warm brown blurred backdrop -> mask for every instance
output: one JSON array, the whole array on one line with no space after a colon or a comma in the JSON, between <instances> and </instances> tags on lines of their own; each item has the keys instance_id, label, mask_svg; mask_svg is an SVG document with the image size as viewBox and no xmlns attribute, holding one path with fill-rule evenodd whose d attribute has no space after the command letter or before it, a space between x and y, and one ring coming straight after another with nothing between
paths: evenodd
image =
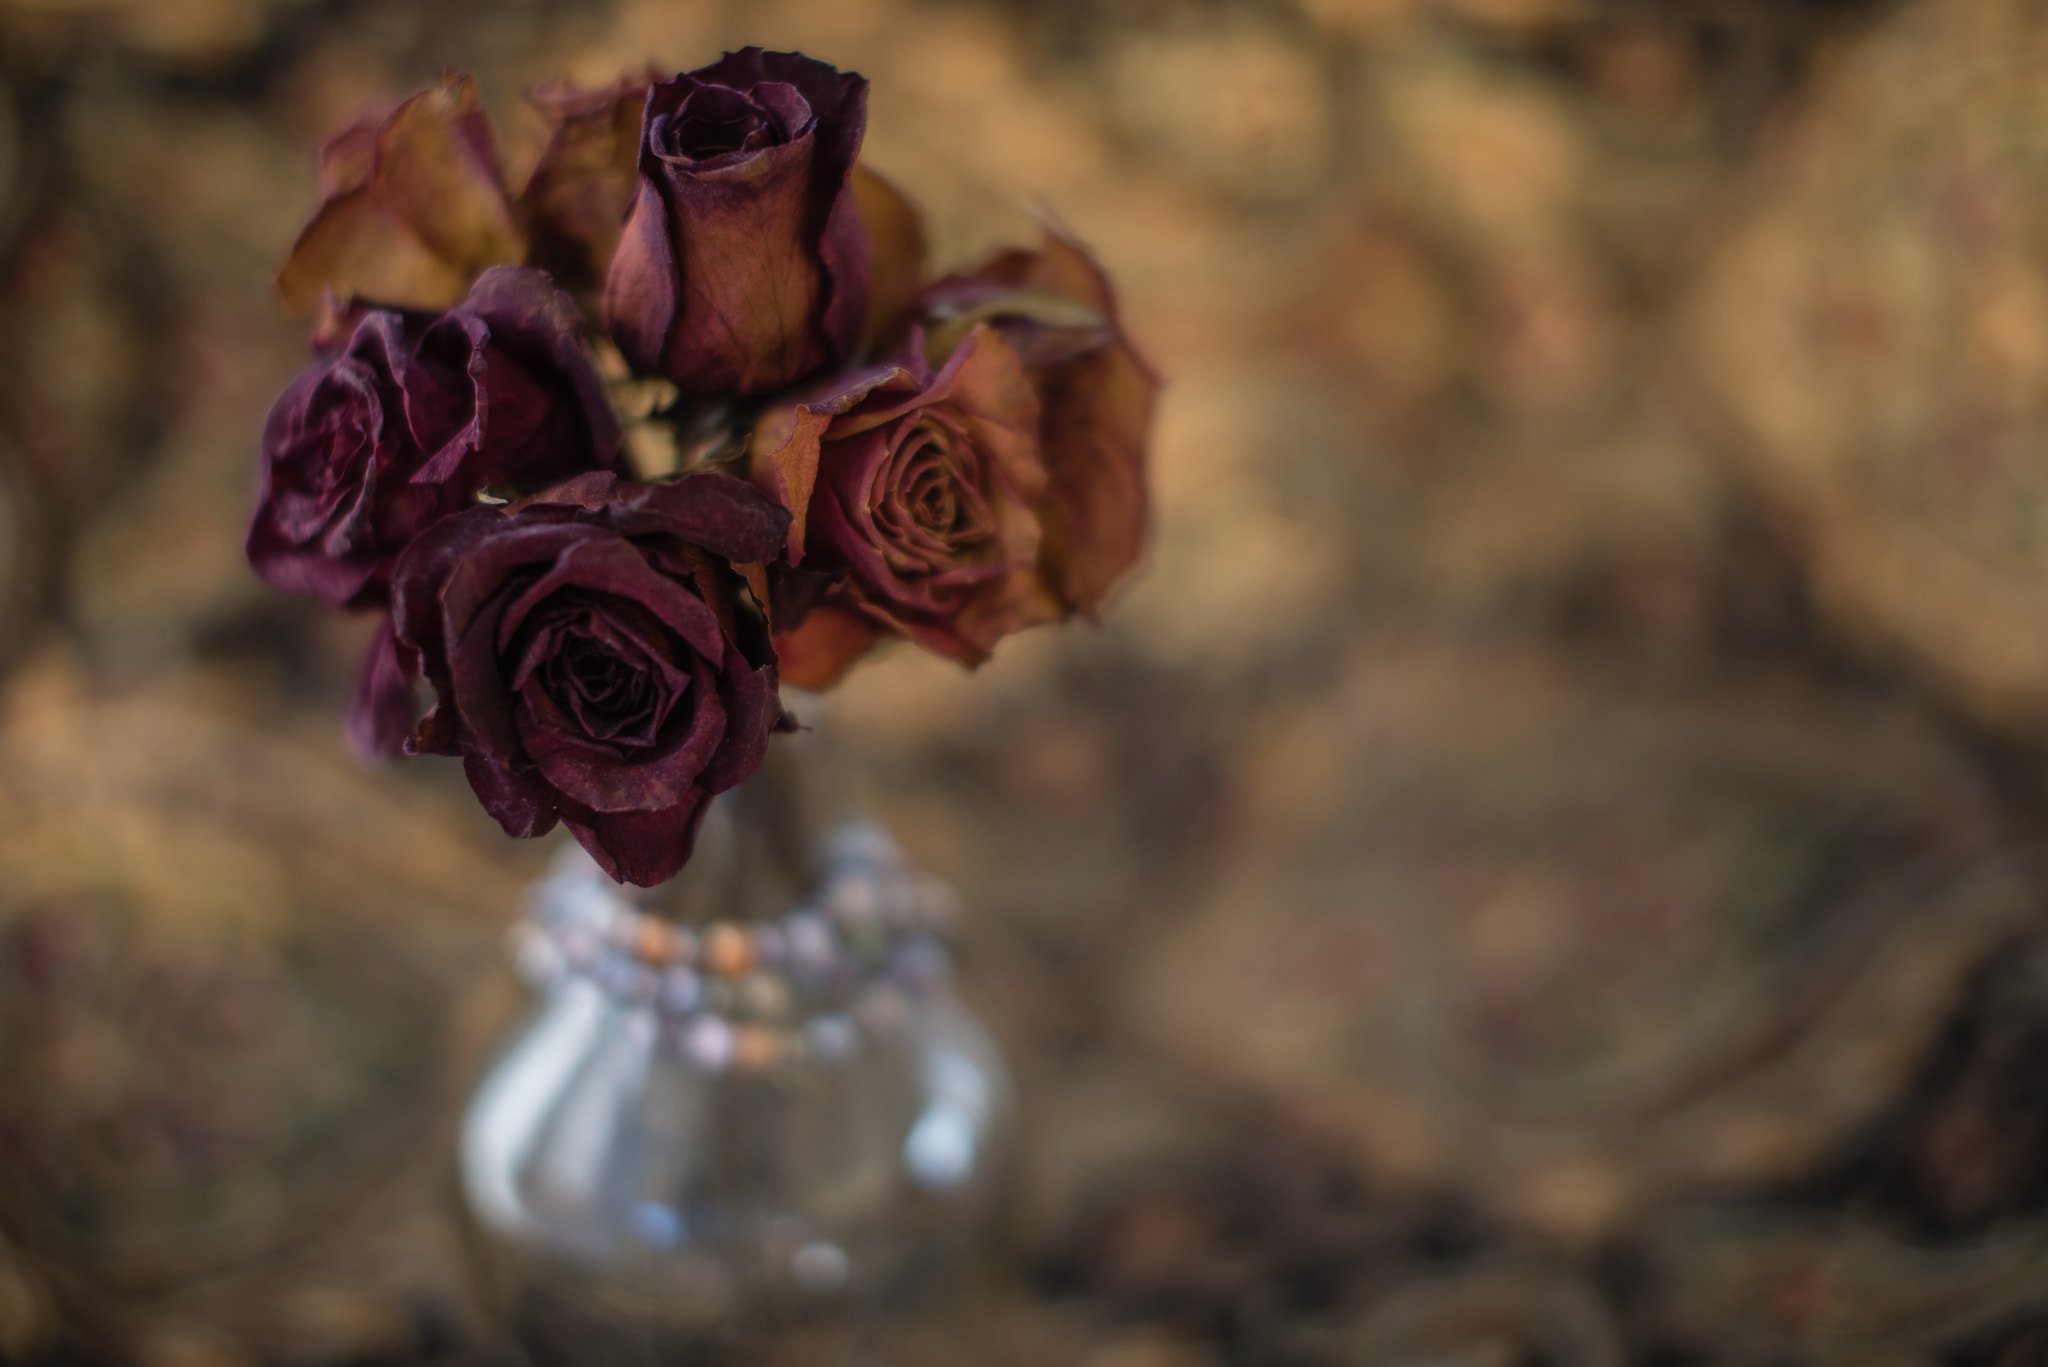
<instances>
[{"instance_id":1,"label":"warm brown blurred backdrop","mask_svg":"<svg viewBox=\"0 0 2048 1367\"><path fill-rule=\"evenodd\" d=\"M0 1363L106 1362L178 1367L477 1360L488 1338L468 1295L447 1177L453 1108L516 1001L498 939L548 849L506 842L444 761L368 771L345 752L340 714L368 628L272 592L246 571L240 542L262 415L306 355L269 282L314 194L311 146L359 108L460 66L477 74L516 174L539 150L531 85L699 65L729 46L797 47L873 80L867 157L927 210L942 268L1034 236L1041 204L1095 248L1121 287L1129 327L1168 382L1154 444L1157 531L1149 564L1102 624L1015 638L975 677L905 649L865 665L831 700L823 733L836 800L881 812L916 858L963 890L967 988L1007 1044L1028 1100L1015 1215L976 1362L1104 1367L2048 1363L2048 887L2034 854L2048 810L2048 9L2025 0L557 0L0 0L0 1189ZM913 1335L902 1362L960 1360Z\"/></svg>"}]
</instances>

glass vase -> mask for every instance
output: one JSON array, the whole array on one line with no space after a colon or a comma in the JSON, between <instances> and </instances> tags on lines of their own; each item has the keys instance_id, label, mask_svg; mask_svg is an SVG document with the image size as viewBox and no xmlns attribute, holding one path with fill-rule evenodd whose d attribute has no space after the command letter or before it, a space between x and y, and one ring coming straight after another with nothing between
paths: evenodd
<instances>
[{"instance_id":1,"label":"glass vase","mask_svg":"<svg viewBox=\"0 0 2048 1367\"><path fill-rule=\"evenodd\" d=\"M684 874L648 895L613 883L573 844L531 892L513 941L517 969L542 1000L472 1096L461 1131L461 1182L490 1301L519 1344L539 1363L670 1361L796 1324L913 1304L965 1265L990 1215L1013 1104L1005 1067L987 1031L952 992L946 934L953 898L941 882L912 868L880 825L853 821L806 840L786 758L715 802Z\"/></svg>"}]
</instances>

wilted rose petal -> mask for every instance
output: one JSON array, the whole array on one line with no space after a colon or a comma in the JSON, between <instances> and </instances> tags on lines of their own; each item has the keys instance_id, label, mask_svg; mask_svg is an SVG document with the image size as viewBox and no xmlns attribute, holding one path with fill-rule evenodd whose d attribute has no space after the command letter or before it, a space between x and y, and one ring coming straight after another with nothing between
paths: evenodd
<instances>
[{"instance_id":1,"label":"wilted rose petal","mask_svg":"<svg viewBox=\"0 0 2048 1367\"><path fill-rule=\"evenodd\" d=\"M1004 252L978 271L938 282L923 293L918 310L934 352L975 326L994 325L1013 346L1028 367L1043 404L1040 435L1048 482L1039 510L1044 532L1040 562L1045 581L1069 612L1093 612L1142 555L1148 531L1149 505L1146 482L1146 447L1159 381L1122 330L1109 282L1085 249L1061 230L1049 225L1042 250Z\"/></svg>"},{"instance_id":2,"label":"wilted rose petal","mask_svg":"<svg viewBox=\"0 0 2048 1367\"><path fill-rule=\"evenodd\" d=\"M892 634L854 608L826 600L807 612L793 629L774 636L779 676L784 683L801 688L821 691L834 685L851 665L867 653L877 642Z\"/></svg>"},{"instance_id":3,"label":"wilted rose petal","mask_svg":"<svg viewBox=\"0 0 2048 1367\"><path fill-rule=\"evenodd\" d=\"M413 479L415 483L451 480L466 466L473 486L515 483L530 491L586 470L611 468L622 439L602 382L584 348L581 317L572 300L540 272L524 267L495 267L481 275L462 302L421 331L405 386L407 420L431 457Z\"/></svg>"},{"instance_id":4,"label":"wilted rose petal","mask_svg":"<svg viewBox=\"0 0 2048 1367\"><path fill-rule=\"evenodd\" d=\"M867 82L800 55L749 48L649 89L638 154L636 191L605 287L605 311L613 337L636 372L665 376L692 398L735 398L765 393L837 363L852 353L867 317L871 260L850 180L865 128Z\"/></svg>"},{"instance_id":5,"label":"wilted rose petal","mask_svg":"<svg viewBox=\"0 0 2048 1367\"><path fill-rule=\"evenodd\" d=\"M928 246L922 220L915 206L890 182L864 165L855 165L851 186L867 241L871 267L868 312L859 343L863 354L874 355L896 348L909 311L925 281Z\"/></svg>"},{"instance_id":6,"label":"wilted rose petal","mask_svg":"<svg viewBox=\"0 0 2048 1367\"><path fill-rule=\"evenodd\" d=\"M506 194L491 133L470 77L457 75L382 112L369 115L324 145L320 154L323 204L299 236L276 284L288 308L311 315L329 298L360 298L391 307L432 310L455 304L485 267L523 262L527 246Z\"/></svg>"},{"instance_id":7,"label":"wilted rose petal","mask_svg":"<svg viewBox=\"0 0 2048 1367\"><path fill-rule=\"evenodd\" d=\"M651 77L629 78L606 90L581 91L560 83L540 87L531 97L549 123L550 138L519 198L532 238L530 263L549 271L564 287L580 293L602 287L637 188L641 126Z\"/></svg>"},{"instance_id":8,"label":"wilted rose petal","mask_svg":"<svg viewBox=\"0 0 2048 1367\"><path fill-rule=\"evenodd\" d=\"M408 652L397 644L391 619L388 614L382 620L367 655L350 709L347 725L348 737L358 753L366 757L399 755L418 718L414 686L418 671Z\"/></svg>"}]
</instances>

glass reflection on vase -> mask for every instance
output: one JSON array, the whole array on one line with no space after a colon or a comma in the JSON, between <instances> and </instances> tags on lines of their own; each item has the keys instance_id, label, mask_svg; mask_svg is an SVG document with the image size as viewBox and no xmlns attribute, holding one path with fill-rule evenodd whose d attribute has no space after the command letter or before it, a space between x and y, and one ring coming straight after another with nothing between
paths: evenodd
<instances>
[{"instance_id":1,"label":"glass reflection on vase","mask_svg":"<svg viewBox=\"0 0 2048 1367\"><path fill-rule=\"evenodd\" d=\"M827 1310L910 1298L962 1258L987 1216L1013 1103L994 1041L950 990L950 957L941 938L953 906L944 884L911 868L880 826L849 823L831 834L814 878L772 851L774 828L745 787L715 805L681 886L658 890L682 908L637 905L572 845L533 891L513 944L519 970L544 1001L473 1095L461 1139L462 1187L495 1293L516 1336L543 1361L632 1360L629 1344L657 1357L666 1344L716 1340ZM807 882L810 896L777 898L781 888Z\"/></svg>"}]
</instances>

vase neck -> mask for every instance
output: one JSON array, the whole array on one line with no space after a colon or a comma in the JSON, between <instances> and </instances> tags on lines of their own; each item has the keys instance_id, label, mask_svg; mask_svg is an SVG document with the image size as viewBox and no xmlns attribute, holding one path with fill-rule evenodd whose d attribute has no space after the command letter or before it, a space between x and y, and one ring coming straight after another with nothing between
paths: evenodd
<instances>
[{"instance_id":1,"label":"vase neck","mask_svg":"<svg viewBox=\"0 0 2048 1367\"><path fill-rule=\"evenodd\" d=\"M742 784L714 799L701 824L690 860L675 877L647 894L642 908L688 925L720 920L756 920L786 913L812 887L815 840L800 737L778 738L760 768Z\"/></svg>"}]
</instances>

